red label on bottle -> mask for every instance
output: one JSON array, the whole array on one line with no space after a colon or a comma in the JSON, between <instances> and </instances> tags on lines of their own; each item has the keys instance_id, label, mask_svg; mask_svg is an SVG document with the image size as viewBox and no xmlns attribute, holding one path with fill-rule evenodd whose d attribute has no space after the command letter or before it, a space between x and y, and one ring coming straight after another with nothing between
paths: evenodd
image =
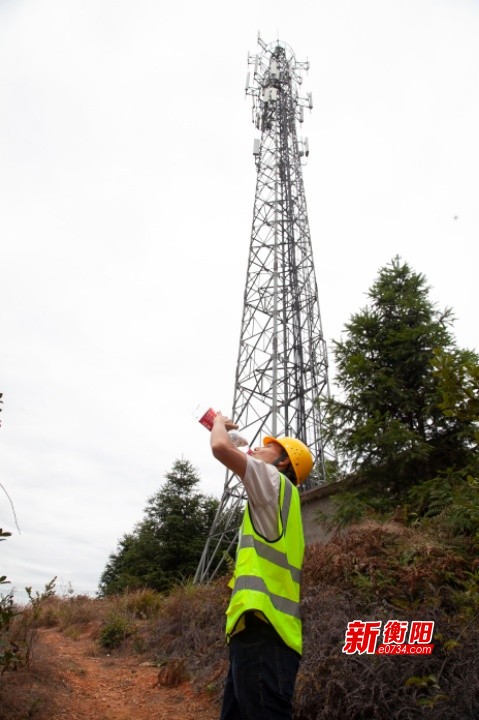
<instances>
[{"instance_id":1,"label":"red label on bottle","mask_svg":"<svg viewBox=\"0 0 479 720\"><path fill-rule=\"evenodd\" d=\"M209 430L212 430L214 418L215 418L217 413L211 408L209 408L199 420L200 424L201 424Z\"/></svg>"}]
</instances>

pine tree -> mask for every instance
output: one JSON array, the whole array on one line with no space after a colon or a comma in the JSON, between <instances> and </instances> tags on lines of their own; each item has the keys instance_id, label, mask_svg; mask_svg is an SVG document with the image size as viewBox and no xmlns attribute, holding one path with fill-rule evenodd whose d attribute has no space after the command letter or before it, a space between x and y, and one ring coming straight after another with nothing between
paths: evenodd
<instances>
[{"instance_id":1,"label":"pine tree","mask_svg":"<svg viewBox=\"0 0 479 720\"><path fill-rule=\"evenodd\" d=\"M448 416L473 423L476 430L479 422L479 356L474 352L467 350L458 350L452 353L436 352L433 362L435 374L439 382L439 387L441 394L441 407ZM477 430L475 435L476 445L479 441Z\"/></svg>"},{"instance_id":2,"label":"pine tree","mask_svg":"<svg viewBox=\"0 0 479 720\"><path fill-rule=\"evenodd\" d=\"M190 461L176 460L171 471L166 474L166 482L160 490L148 499L144 518L130 534L125 534L119 542L117 550L110 555L99 584L100 592L105 595L145 587L161 591L169 589L174 583L193 575L199 562L204 545L218 505L218 501L197 491L199 478Z\"/></svg>"},{"instance_id":3,"label":"pine tree","mask_svg":"<svg viewBox=\"0 0 479 720\"><path fill-rule=\"evenodd\" d=\"M394 491L433 476L448 468L465 462L468 450L468 431L458 417L448 416L441 406L441 395L432 363L436 351L450 353L456 349L449 328L453 322L450 308L440 313L429 299L429 289L424 276L415 272L397 257L389 265L381 269L377 279L368 293L370 304L352 317L346 326L347 338L335 344L334 353L337 365L337 383L342 395L330 402L327 421L328 431L347 467L368 484L375 487L388 487Z\"/></svg>"},{"instance_id":4,"label":"pine tree","mask_svg":"<svg viewBox=\"0 0 479 720\"><path fill-rule=\"evenodd\" d=\"M218 505L217 501L194 490L199 481L196 471L188 461L177 459L172 470L166 476L166 485L149 499L146 509L146 520L161 548L161 566L164 571L177 577L190 575L196 570L204 545Z\"/></svg>"}]
</instances>

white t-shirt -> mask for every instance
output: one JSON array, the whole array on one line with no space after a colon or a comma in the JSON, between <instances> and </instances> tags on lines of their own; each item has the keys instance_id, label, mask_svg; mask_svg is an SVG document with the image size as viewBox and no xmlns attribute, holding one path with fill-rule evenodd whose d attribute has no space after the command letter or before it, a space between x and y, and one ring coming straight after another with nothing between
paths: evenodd
<instances>
[{"instance_id":1,"label":"white t-shirt","mask_svg":"<svg viewBox=\"0 0 479 720\"><path fill-rule=\"evenodd\" d=\"M243 483L247 493L251 515L254 527L259 534L269 541L277 540L280 534L280 530L278 526L278 510L280 483L280 475L276 467L247 455L247 467Z\"/></svg>"}]
</instances>

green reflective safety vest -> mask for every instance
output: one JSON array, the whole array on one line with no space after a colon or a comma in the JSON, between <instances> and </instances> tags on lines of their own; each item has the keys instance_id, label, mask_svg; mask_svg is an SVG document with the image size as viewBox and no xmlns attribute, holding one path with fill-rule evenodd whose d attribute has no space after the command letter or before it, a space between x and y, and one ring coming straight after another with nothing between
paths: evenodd
<instances>
[{"instance_id":1,"label":"green reflective safety vest","mask_svg":"<svg viewBox=\"0 0 479 720\"><path fill-rule=\"evenodd\" d=\"M227 639L231 637L240 618L247 611L259 611L266 617L287 645L302 655L302 628L300 610L300 591L301 571L304 554L304 541L299 494L297 489L284 475L280 474L280 494L278 506L278 525L281 534L277 540L270 542L256 532L252 522L248 502L246 506L239 537L234 574L231 582L232 594L227 611L226 631Z\"/></svg>"}]
</instances>

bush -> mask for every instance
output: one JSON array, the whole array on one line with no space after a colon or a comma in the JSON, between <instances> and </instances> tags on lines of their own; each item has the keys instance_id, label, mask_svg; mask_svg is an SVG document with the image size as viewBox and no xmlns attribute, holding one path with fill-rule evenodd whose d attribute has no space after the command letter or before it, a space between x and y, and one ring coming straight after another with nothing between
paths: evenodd
<instances>
[{"instance_id":1,"label":"bush","mask_svg":"<svg viewBox=\"0 0 479 720\"><path fill-rule=\"evenodd\" d=\"M463 536L470 538L474 545L479 549L479 480L465 472L450 473L432 479L410 490L408 494L410 521L429 525L440 530L442 534L446 533L451 537Z\"/></svg>"},{"instance_id":2,"label":"bush","mask_svg":"<svg viewBox=\"0 0 479 720\"><path fill-rule=\"evenodd\" d=\"M196 585L186 584L175 588L166 598L148 640L148 650L152 652L157 663L161 665L169 665L181 662L187 675L193 678L196 687L206 689L218 700L221 694L227 667L227 648L225 640L225 613L230 594L225 579L221 578L208 585Z\"/></svg>"},{"instance_id":3,"label":"bush","mask_svg":"<svg viewBox=\"0 0 479 720\"><path fill-rule=\"evenodd\" d=\"M45 622L42 618L45 606L48 606L48 602L55 597L55 586L56 578L53 578L50 582L45 585L44 589L41 593L37 592L33 595L31 587L25 588L29 599L29 604L18 612L18 617L12 628L12 637L16 644L22 648L22 662L29 663L30 658L39 628L42 624L55 623L51 618Z\"/></svg>"},{"instance_id":4,"label":"bush","mask_svg":"<svg viewBox=\"0 0 479 720\"><path fill-rule=\"evenodd\" d=\"M10 633L13 620L18 614L14 603L13 592L6 595L0 595L0 674L2 674L7 670L15 670L20 663L24 660L19 647L11 637Z\"/></svg>"},{"instance_id":5,"label":"bush","mask_svg":"<svg viewBox=\"0 0 479 720\"><path fill-rule=\"evenodd\" d=\"M7 670L16 669L18 665L22 662L22 657L19 651L19 647L12 640L10 636L11 625L18 612L14 603L13 593L9 591L6 595L0 594L0 675ZM4 531L0 527L0 541L4 541L6 538L11 536L10 532ZM0 585L8 584L7 576L0 576Z\"/></svg>"},{"instance_id":6,"label":"bush","mask_svg":"<svg viewBox=\"0 0 479 720\"><path fill-rule=\"evenodd\" d=\"M149 619L154 618L159 614L164 602L164 595L150 589L139 589L141 590L129 591L117 597L115 602L124 609L124 611L134 618L141 619Z\"/></svg>"},{"instance_id":7,"label":"bush","mask_svg":"<svg viewBox=\"0 0 479 720\"><path fill-rule=\"evenodd\" d=\"M396 720L450 720L476 718L479 712L479 681L476 662L479 639L477 620L465 625L460 616L448 617L441 608L431 609L430 603L411 605L400 613L381 599L373 596L366 607L363 599L359 602L355 593L336 586L319 585L307 588L303 604L304 628L304 654L297 680L294 707L294 720L383 720L389 718ZM354 619L385 621L393 619L426 619L435 621L434 648L432 655L389 656L385 655L344 655L342 651L348 622ZM321 555L322 547L310 550L310 555Z\"/></svg>"},{"instance_id":8,"label":"bush","mask_svg":"<svg viewBox=\"0 0 479 720\"><path fill-rule=\"evenodd\" d=\"M113 614L103 625L100 631L99 640L101 647L107 650L110 650L118 648L123 644L125 640L135 632L135 628L131 620L123 615Z\"/></svg>"}]
</instances>

